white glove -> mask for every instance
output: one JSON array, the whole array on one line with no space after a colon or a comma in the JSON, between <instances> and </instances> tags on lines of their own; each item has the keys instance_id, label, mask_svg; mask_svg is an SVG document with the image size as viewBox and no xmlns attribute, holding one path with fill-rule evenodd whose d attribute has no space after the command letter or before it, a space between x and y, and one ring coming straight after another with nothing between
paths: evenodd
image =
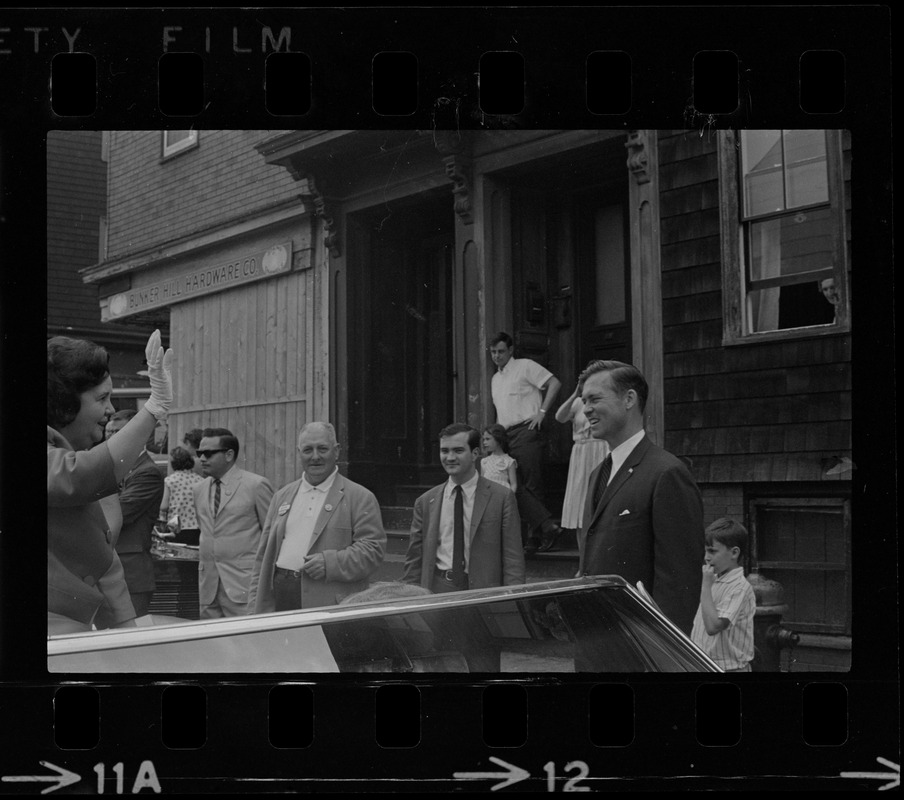
<instances>
[{"instance_id":1,"label":"white glove","mask_svg":"<svg viewBox=\"0 0 904 800\"><path fill-rule=\"evenodd\" d=\"M151 391L151 395L144 407L158 420L165 418L173 400L173 394L171 368L173 353L171 349L167 349L165 353L161 344L161 336L158 328L150 337L146 347L146 358Z\"/></svg>"}]
</instances>

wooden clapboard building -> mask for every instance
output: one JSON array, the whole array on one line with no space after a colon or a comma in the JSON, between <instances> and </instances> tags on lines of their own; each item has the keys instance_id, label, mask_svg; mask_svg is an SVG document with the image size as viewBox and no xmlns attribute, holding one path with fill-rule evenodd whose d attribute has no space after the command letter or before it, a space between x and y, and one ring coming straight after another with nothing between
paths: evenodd
<instances>
[{"instance_id":1,"label":"wooden clapboard building","mask_svg":"<svg viewBox=\"0 0 904 800\"><path fill-rule=\"evenodd\" d=\"M784 586L787 625L803 635L792 668L846 669L850 662L851 321L850 316L850 140L839 131L690 132L686 131L187 131L110 133L107 257L83 273L87 283L98 287L102 317L111 330L130 320L165 327L178 354L171 442L192 426L225 425L240 437L242 463L280 486L300 475L294 437L305 420L330 419L339 431L342 470L376 491L387 512L410 503L412 493L439 480L435 434L449 421L491 422L489 341L498 329L513 333L518 354L543 362L564 382L562 401L588 360L607 357L635 362L651 382L647 429L654 439L688 462L704 493L707 521L729 514L746 523L753 535L752 567ZM549 438L549 481L553 498L567 471L571 430L552 423Z\"/></svg>"}]
</instances>

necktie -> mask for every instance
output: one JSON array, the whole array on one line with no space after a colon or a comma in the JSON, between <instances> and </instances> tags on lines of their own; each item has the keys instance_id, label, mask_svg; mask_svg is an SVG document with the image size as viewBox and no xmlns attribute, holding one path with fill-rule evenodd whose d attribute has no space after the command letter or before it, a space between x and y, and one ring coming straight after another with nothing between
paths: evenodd
<instances>
[{"instance_id":1,"label":"necktie","mask_svg":"<svg viewBox=\"0 0 904 800\"><path fill-rule=\"evenodd\" d=\"M602 497L604 493L611 475L612 465L612 459L611 454L608 454L602 463L599 478L594 495L594 509L598 508Z\"/></svg>"},{"instance_id":2,"label":"necktie","mask_svg":"<svg viewBox=\"0 0 904 800\"><path fill-rule=\"evenodd\" d=\"M215 488L214 499L213 513L214 517L217 515L221 497L221 481L218 479L214 479Z\"/></svg>"},{"instance_id":3,"label":"necktie","mask_svg":"<svg viewBox=\"0 0 904 800\"><path fill-rule=\"evenodd\" d=\"M463 496L461 485L456 485L453 490L454 499L453 534L453 582L458 586L463 586L465 581L464 531Z\"/></svg>"}]
</instances>

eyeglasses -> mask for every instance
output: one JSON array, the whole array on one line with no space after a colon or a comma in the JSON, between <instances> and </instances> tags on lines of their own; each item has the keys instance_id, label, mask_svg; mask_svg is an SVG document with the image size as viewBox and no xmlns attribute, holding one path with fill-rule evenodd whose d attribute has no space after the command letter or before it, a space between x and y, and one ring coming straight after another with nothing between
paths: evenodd
<instances>
[{"instance_id":1,"label":"eyeglasses","mask_svg":"<svg viewBox=\"0 0 904 800\"><path fill-rule=\"evenodd\" d=\"M200 449L196 451L197 455L204 458L210 458L213 454L222 452L226 452L229 448L217 448L219 449L200 450Z\"/></svg>"}]
</instances>

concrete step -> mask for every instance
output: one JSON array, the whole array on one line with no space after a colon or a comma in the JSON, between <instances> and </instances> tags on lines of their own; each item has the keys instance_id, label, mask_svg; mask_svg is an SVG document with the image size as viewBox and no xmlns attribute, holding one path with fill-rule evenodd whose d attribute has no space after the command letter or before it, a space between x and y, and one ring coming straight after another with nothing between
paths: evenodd
<instances>
[{"instance_id":1,"label":"concrete step","mask_svg":"<svg viewBox=\"0 0 904 800\"><path fill-rule=\"evenodd\" d=\"M409 531L413 515L413 510L412 506L397 506L381 505L380 510L384 528L387 532L392 531Z\"/></svg>"}]
</instances>

